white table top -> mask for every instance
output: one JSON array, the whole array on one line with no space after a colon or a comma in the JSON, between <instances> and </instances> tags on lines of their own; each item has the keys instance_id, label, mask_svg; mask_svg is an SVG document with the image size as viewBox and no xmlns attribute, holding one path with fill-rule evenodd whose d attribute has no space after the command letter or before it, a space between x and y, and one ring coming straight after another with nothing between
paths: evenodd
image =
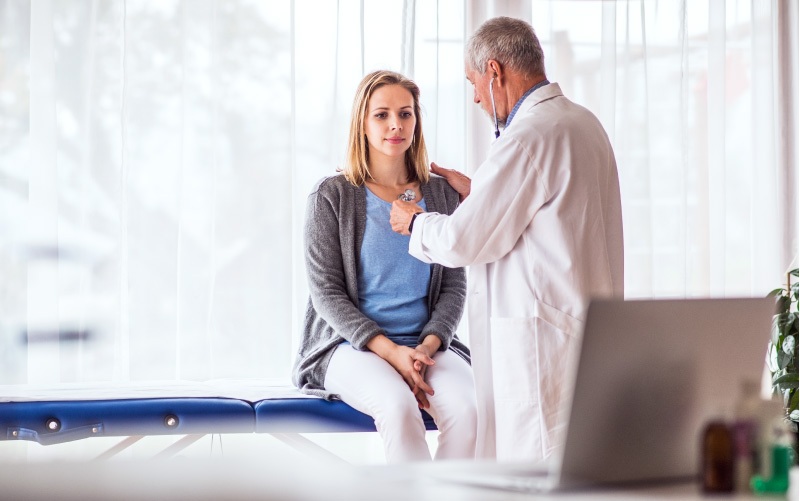
<instances>
[{"instance_id":1,"label":"white table top","mask_svg":"<svg viewBox=\"0 0 800 501\"><path fill-rule=\"evenodd\" d=\"M708 499L701 494L697 485L689 483L541 494L530 494L473 487L441 481L420 473L420 467L384 466L361 467L307 462L297 463L290 459L265 457L263 462L236 463L231 461L169 460L45 463L0 464L0 482L4 499L50 499L91 501L96 500L237 500L241 499L328 500L478 501L514 501L530 499L554 499L560 501L617 500L680 500L687 501ZM733 495L723 499L751 500L758 499L751 495Z\"/></svg>"}]
</instances>

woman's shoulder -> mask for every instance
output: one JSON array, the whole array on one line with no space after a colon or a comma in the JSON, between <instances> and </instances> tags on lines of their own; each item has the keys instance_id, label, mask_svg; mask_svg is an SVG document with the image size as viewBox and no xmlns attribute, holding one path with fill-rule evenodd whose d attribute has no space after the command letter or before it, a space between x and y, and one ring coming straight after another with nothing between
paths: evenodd
<instances>
[{"instance_id":1,"label":"woman's shoulder","mask_svg":"<svg viewBox=\"0 0 800 501\"><path fill-rule=\"evenodd\" d=\"M429 184L433 187L440 190L444 190L445 192L449 192L456 193L454 189L450 186L446 179L442 177L435 174L431 173L429 179Z\"/></svg>"},{"instance_id":2,"label":"woman's shoulder","mask_svg":"<svg viewBox=\"0 0 800 501\"><path fill-rule=\"evenodd\" d=\"M336 197L340 197L353 191L356 187L351 184L343 174L339 173L337 174L325 176L318 180L311 191L310 195L321 195L327 197L335 196Z\"/></svg>"},{"instance_id":3,"label":"woman's shoulder","mask_svg":"<svg viewBox=\"0 0 800 501\"><path fill-rule=\"evenodd\" d=\"M443 198L448 210L448 213L452 212L459 203L459 195L450 185L445 178L439 176L431 173L428 183L433 194L439 198Z\"/></svg>"},{"instance_id":4,"label":"woman's shoulder","mask_svg":"<svg viewBox=\"0 0 800 501\"><path fill-rule=\"evenodd\" d=\"M321 177L315 184L312 193L318 191L335 190L340 189L344 186L350 183L342 173L338 173L336 174L328 175Z\"/></svg>"}]
</instances>

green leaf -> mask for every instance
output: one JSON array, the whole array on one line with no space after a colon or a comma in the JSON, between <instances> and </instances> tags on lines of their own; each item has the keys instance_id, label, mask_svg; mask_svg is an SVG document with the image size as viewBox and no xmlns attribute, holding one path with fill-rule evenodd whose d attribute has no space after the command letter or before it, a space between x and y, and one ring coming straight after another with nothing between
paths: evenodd
<instances>
[{"instance_id":1,"label":"green leaf","mask_svg":"<svg viewBox=\"0 0 800 501\"><path fill-rule=\"evenodd\" d=\"M784 295L780 295L776 302L776 311L781 315L785 314L789 310L790 304L790 299Z\"/></svg>"},{"instance_id":2,"label":"green leaf","mask_svg":"<svg viewBox=\"0 0 800 501\"><path fill-rule=\"evenodd\" d=\"M793 329L793 325L795 320L794 314L791 314L781 322L781 336L784 337L791 334Z\"/></svg>"},{"instance_id":3,"label":"green leaf","mask_svg":"<svg viewBox=\"0 0 800 501\"><path fill-rule=\"evenodd\" d=\"M798 275L800 268L796 268L792 270L788 273L792 276L796 277L800 276Z\"/></svg>"},{"instance_id":4,"label":"green leaf","mask_svg":"<svg viewBox=\"0 0 800 501\"><path fill-rule=\"evenodd\" d=\"M792 390L792 397L791 397L789 405L785 406L791 411L797 411L798 409L798 396L800 393L797 389L793 389L795 390Z\"/></svg>"},{"instance_id":5,"label":"green leaf","mask_svg":"<svg viewBox=\"0 0 800 501\"><path fill-rule=\"evenodd\" d=\"M772 345L778 346L781 341L781 331L777 316L776 316L773 322L771 339Z\"/></svg>"},{"instance_id":6,"label":"green leaf","mask_svg":"<svg viewBox=\"0 0 800 501\"><path fill-rule=\"evenodd\" d=\"M781 348L783 352L791 357L794 356L796 348L796 339L794 335L790 334L784 338Z\"/></svg>"},{"instance_id":7,"label":"green leaf","mask_svg":"<svg viewBox=\"0 0 800 501\"><path fill-rule=\"evenodd\" d=\"M798 372L792 372L790 373L786 373L777 377L773 379L773 384L778 384L788 382L792 382L792 381L796 383L798 380Z\"/></svg>"},{"instance_id":8,"label":"green leaf","mask_svg":"<svg viewBox=\"0 0 800 501\"><path fill-rule=\"evenodd\" d=\"M792 357L791 355L785 353L784 351L780 350L777 354L777 361L779 369L784 369L790 364Z\"/></svg>"},{"instance_id":9,"label":"green leaf","mask_svg":"<svg viewBox=\"0 0 800 501\"><path fill-rule=\"evenodd\" d=\"M784 392L788 390L798 388L798 371L789 372L784 370L782 370L775 373L773 380L773 386L776 391L780 392Z\"/></svg>"},{"instance_id":10,"label":"green leaf","mask_svg":"<svg viewBox=\"0 0 800 501\"><path fill-rule=\"evenodd\" d=\"M782 288L778 288L771 291L767 294L767 297L772 296L778 297L782 295L784 291L784 289Z\"/></svg>"},{"instance_id":11,"label":"green leaf","mask_svg":"<svg viewBox=\"0 0 800 501\"><path fill-rule=\"evenodd\" d=\"M781 369L777 365L777 351L776 346L773 342L768 345L767 360L767 364L774 377L775 373Z\"/></svg>"}]
</instances>

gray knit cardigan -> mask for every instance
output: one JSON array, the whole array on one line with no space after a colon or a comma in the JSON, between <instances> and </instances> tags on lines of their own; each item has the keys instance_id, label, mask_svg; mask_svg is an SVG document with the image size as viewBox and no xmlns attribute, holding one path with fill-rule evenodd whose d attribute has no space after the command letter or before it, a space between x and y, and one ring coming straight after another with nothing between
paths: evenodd
<instances>
[{"instance_id":1,"label":"gray knit cardigan","mask_svg":"<svg viewBox=\"0 0 800 501\"><path fill-rule=\"evenodd\" d=\"M354 187L342 174L321 179L308 197L305 221L305 258L310 295L305 315L303 337L292 375L293 383L304 393L321 396L329 400L339 397L324 390L325 373L334 350L342 341L349 341L354 348L364 351L369 340L383 332L381 328L358 310L357 269L366 222L366 195L364 187ZM427 298L429 318L420 335L420 342L431 333L441 339L441 350L450 349L469 362L469 349L454 335L463 311L466 293L466 276L463 268L449 268L433 264ZM458 195L443 178L431 176L430 182L421 186L428 211L451 214L458 204Z\"/></svg>"}]
</instances>

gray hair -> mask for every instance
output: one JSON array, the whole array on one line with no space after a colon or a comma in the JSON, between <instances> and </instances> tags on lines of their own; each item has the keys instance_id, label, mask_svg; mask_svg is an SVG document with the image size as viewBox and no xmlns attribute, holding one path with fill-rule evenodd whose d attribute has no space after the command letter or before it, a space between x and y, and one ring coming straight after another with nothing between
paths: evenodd
<instances>
[{"instance_id":1,"label":"gray hair","mask_svg":"<svg viewBox=\"0 0 800 501\"><path fill-rule=\"evenodd\" d=\"M540 43L531 25L522 20L508 17L496 17L486 21L473 33L466 44L465 55L466 62L472 71L485 72L488 60L493 59L528 78L538 75L545 75L544 56Z\"/></svg>"}]
</instances>

